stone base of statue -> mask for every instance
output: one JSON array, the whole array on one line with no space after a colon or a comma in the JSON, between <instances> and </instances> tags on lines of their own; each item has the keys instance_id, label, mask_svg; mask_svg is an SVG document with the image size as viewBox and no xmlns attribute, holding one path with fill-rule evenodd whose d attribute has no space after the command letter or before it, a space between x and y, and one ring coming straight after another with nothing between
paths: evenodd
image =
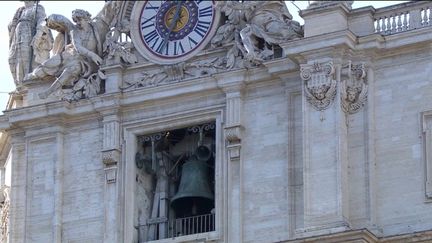
<instances>
[{"instance_id":1,"label":"stone base of statue","mask_svg":"<svg viewBox=\"0 0 432 243\"><path fill-rule=\"evenodd\" d=\"M29 106L36 105L49 102L52 101L58 101L58 97L54 94L51 95L45 98L41 97L40 93L41 94L47 90L49 89L49 88L52 84L55 78L53 77L49 79L45 79L25 80L24 79L23 84L21 87L17 88L17 91L22 95L23 99L23 106Z\"/></svg>"}]
</instances>

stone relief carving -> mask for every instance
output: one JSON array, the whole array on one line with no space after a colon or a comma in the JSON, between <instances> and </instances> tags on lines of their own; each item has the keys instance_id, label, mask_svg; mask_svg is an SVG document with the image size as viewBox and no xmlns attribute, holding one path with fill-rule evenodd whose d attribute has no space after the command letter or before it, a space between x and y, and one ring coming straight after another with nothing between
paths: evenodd
<instances>
[{"instance_id":1,"label":"stone relief carving","mask_svg":"<svg viewBox=\"0 0 432 243\"><path fill-rule=\"evenodd\" d=\"M61 15L53 14L47 17L46 26L59 32L59 37L56 38L54 45L54 55L40 65L23 79L27 81L39 79L54 78L53 84L45 91L39 94L40 98L44 99L56 91L64 91L61 89L66 88L65 92L60 92L60 96L64 99L68 101L91 97L99 93L101 81L105 78L99 67L103 62L102 58L103 54L103 45L111 23L115 15L118 3L110 1L105 4L103 8L93 20L87 11L79 9L72 11L72 17L74 24L65 17Z\"/></svg>"},{"instance_id":2,"label":"stone relief carving","mask_svg":"<svg viewBox=\"0 0 432 243\"><path fill-rule=\"evenodd\" d=\"M229 1L217 2L217 7L226 17L226 22L217 31L211 42L213 47L221 46L234 41L234 45L228 52L226 58L226 68L233 68L238 61L240 65L246 66L251 65L257 65L268 59L274 55L272 47L288 40L299 38L303 37L303 30L299 23L293 20L283 1L247 1L243 2ZM242 63L244 58L247 63Z\"/></svg>"},{"instance_id":3,"label":"stone relief carving","mask_svg":"<svg viewBox=\"0 0 432 243\"><path fill-rule=\"evenodd\" d=\"M327 109L334 99L336 94L337 83L334 76L335 71L334 66L332 62L328 62L323 64L317 62L313 64L302 65L300 71L301 78L305 81L305 93L307 101L317 110L319 111Z\"/></svg>"},{"instance_id":4,"label":"stone relief carving","mask_svg":"<svg viewBox=\"0 0 432 243\"><path fill-rule=\"evenodd\" d=\"M186 63L184 62L172 65L167 65L160 69L149 71L143 72L141 77L137 80L129 81L125 81L125 86L121 89L126 90L135 88L146 87L154 87L168 84L182 81L182 80L210 75L216 73L220 70L225 69L222 59L217 57L210 60L197 61L192 63Z\"/></svg>"},{"instance_id":5,"label":"stone relief carving","mask_svg":"<svg viewBox=\"0 0 432 243\"><path fill-rule=\"evenodd\" d=\"M9 34L9 57L8 59L11 73L13 77L16 87L21 85L25 75L30 72L39 64L48 59L53 43L53 38L51 32L47 27L43 25L46 16L44 8L36 1L24 1L25 6L18 9L8 26Z\"/></svg>"},{"instance_id":6,"label":"stone relief carving","mask_svg":"<svg viewBox=\"0 0 432 243\"><path fill-rule=\"evenodd\" d=\"M9 217L10 197L10 187L8 186L3 186L1 192L2 190L1 211L0 227L1 231L1 242L8 242L9 229L8 228Z\"/></svg>"},{"instance_id":7,"label":"stone relief carving","mask_svg":"<svg viewBox=\"0 0 432 243\"><path fill-rule=\"evenodd\" d=\"M347 72L347 78L341 82L341 102L342 108L345 112L349 114L353 114L359 111L361 107L363 107L367 99L368 86L365 81L366 74L365 70L365 66L363 63L354 65L350 62L345 68Z\"/></svg>"}]
</instances>

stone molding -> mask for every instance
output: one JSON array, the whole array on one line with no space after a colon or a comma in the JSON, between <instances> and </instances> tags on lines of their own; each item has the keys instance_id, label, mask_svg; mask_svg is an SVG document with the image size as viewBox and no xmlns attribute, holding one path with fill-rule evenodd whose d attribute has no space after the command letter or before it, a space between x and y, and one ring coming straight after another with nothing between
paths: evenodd
<instances>
[{"instance_id":1,"label":"stone molding","mask_svg":"<svg viewBox=\"0 0 432 243\"><path fill-rule=\"evenodd\" d=\"M364 63L354 64L350 61L347 65L343 67L342 72L346 78L342 80L341 85L341 106L343 111L348 114L354 114L358 112L365 104L367 100L368 89L368 85L366 83L366 71Z\"/></svg>"},{"instance_id":2,"label":"stone molding","mask_svg":"<svg viewBox=\"0 0 432 243\"><path fill-rule=\"evenodd\" d=\"M297 239L293 240L283 241L286 243L299 243L303 242L318 243L331 243L336 242L359 243L394 243L417 242L432 242L432 231L425 231L406 234L398 235L396 236L378 237L367 229L361 229L359 230L354 230L331 234Z\"/></svg>"},{"instance_id":3,"label":"stone molding","mask_svg":"<svg viewBox=\"0 0 432 243\"><path fill-rule=\"evenodd\" d=\"M422 125L422 129L423 145L424 143L423 149L425 164L425 195L428 200L432 200L432 146L432 111L430 110L431 111L426 111L421 113Z\"/></svg>"},{"instance_id":4,"label":"stone molding","mask_svg":"<svg viewBox=\"0 0 432 243\"><path fill-rule=\"evenodd\" d=\"M321 111L327 109L331 105L334 100L336 96L337 83L335 77L335 69L332 61L323 63L315 62L312 64L302 64L300 70L300 75L302 80L305 81L304 89L306 98L307 100L316 110Z\"/></svg>"}]
</instances>

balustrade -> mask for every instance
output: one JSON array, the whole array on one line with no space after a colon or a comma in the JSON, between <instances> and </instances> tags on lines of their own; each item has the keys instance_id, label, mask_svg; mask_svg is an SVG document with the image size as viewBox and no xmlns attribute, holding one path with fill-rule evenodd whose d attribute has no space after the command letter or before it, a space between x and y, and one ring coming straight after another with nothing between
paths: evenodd
<instances>
[{"instance_id":1,"label":"balustrade","mask_svg":"<svg viewBox=\"0 0 432 243\"><path fill-rule=\"evenodd\" d=\"M411 2L400 4L378 9L375 11L374 18L374 27L375 33L379 33L384 35L388 35L407 31L424 27L431 25L431 17L432 2L418 2L415 1Z\"/></svg>"}]
</instances>

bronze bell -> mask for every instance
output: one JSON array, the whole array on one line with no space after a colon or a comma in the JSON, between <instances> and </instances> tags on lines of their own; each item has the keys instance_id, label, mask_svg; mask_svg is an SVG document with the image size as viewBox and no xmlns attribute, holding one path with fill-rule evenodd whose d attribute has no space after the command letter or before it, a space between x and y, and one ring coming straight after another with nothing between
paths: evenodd
<instances>
[{"instance_id":1,"label":"bronze bell","mask_svg":"<svg viewBox=\"0 0 432 243\"><path fill-rule=\"evenodd\" d=\"M214 207L214 197L210 188L208 176L209 172L209 168L206 162L211 156L210 150L205 146L199 146L189 160L183 164L180 182L177 193L175 195L171 200L171 205L176 212L177 216L185 217L197 215L208 214Z\"/></svg>"}]
</instances>

